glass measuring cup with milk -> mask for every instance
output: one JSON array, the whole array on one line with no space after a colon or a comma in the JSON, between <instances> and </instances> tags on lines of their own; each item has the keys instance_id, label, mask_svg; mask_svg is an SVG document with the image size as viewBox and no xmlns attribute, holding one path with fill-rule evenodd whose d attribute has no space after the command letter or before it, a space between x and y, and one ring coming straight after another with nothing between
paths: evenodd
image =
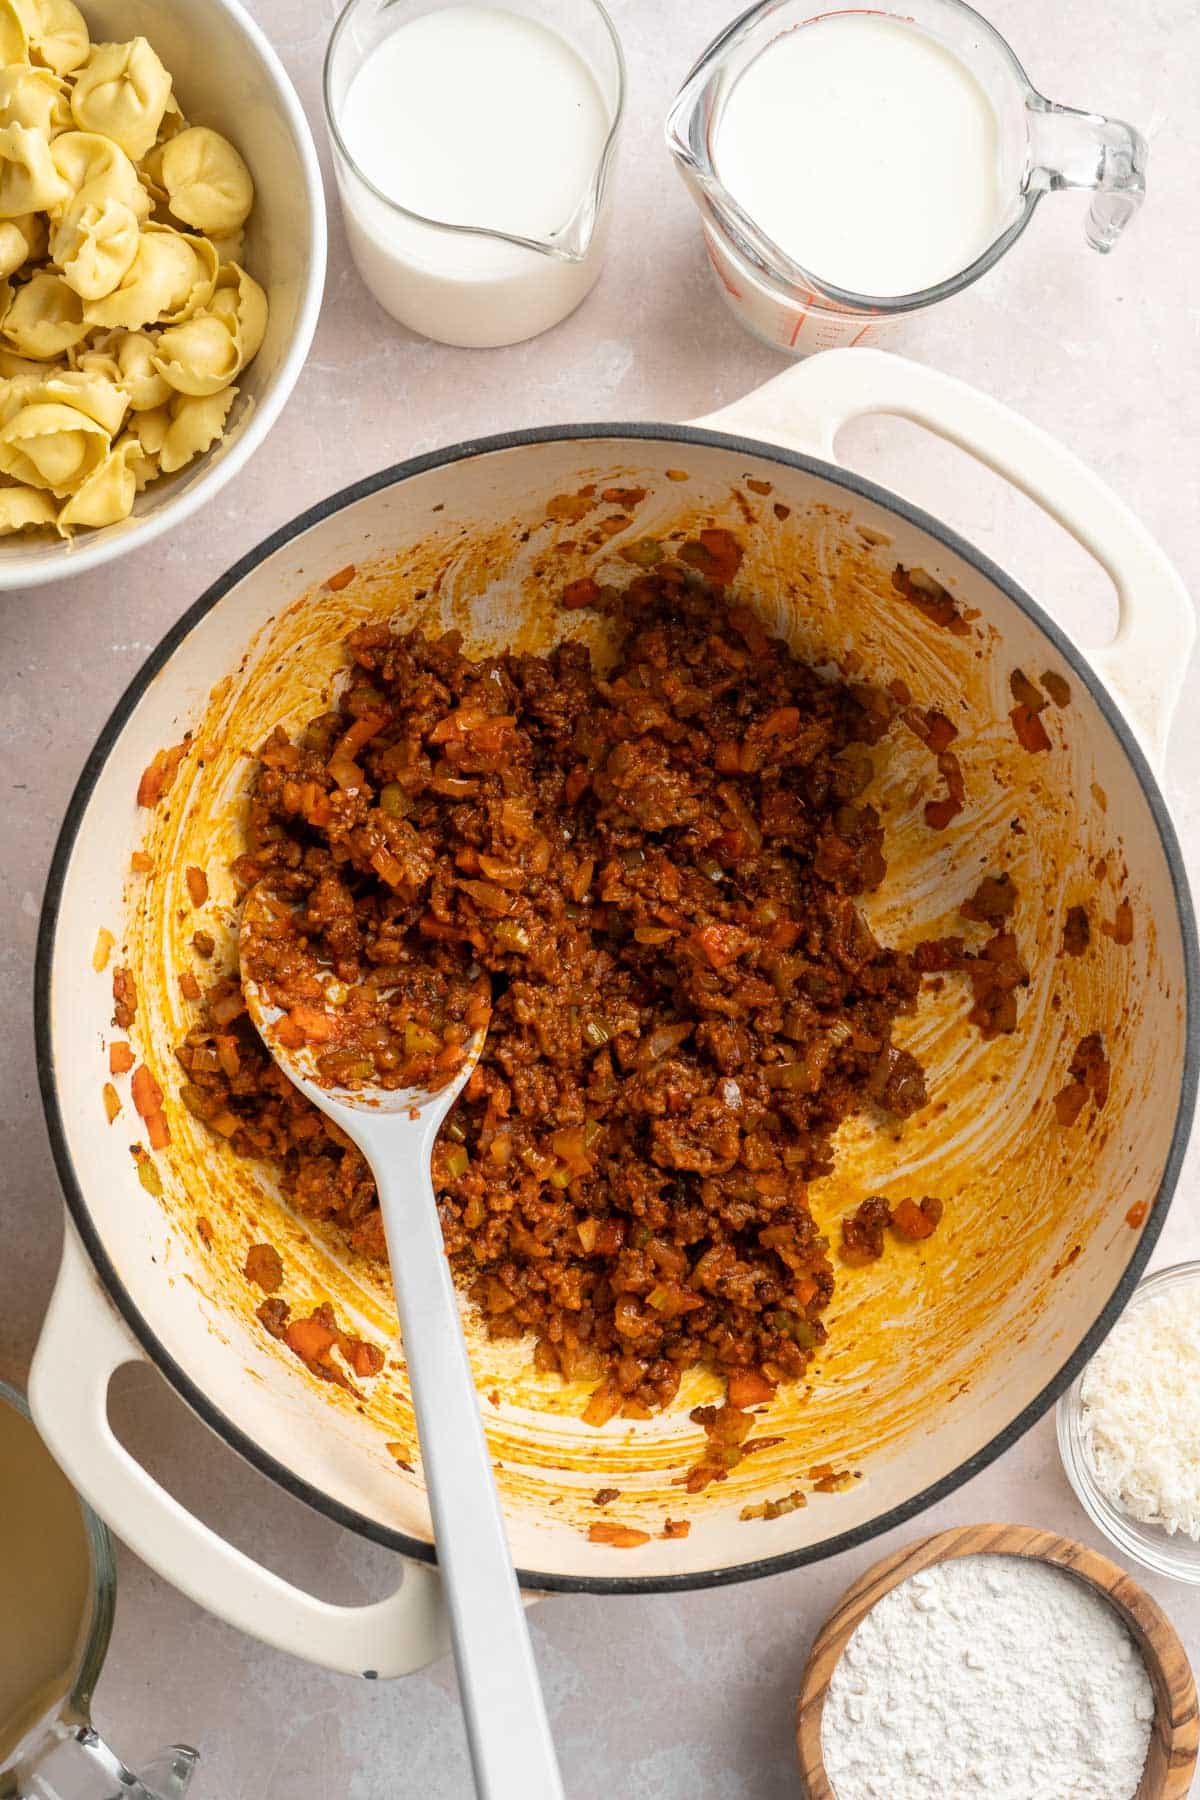
<instances>
[{"instance_id":1,"label":"glass measuring cup with milk","mask_svg":"<svg viewBox=\"0 0 1200 1800\"><path fill-rule=\"evenodd\" d=\"M729 305L755 335L793 355L881 337L890 323L956 293L987 271L1021 236L1043 194L1065 187L1094 189L1085 235L1094 250L1109 251L1143 199L1147 146L1139 133L1125 123L1053 104L1034 90L1012 50L987 21L959 0L904 0L903 10L815 4L813 0L765 0L733 23L705 52L676 99L667 123L668 146L701 214L707 252Z\"/></svg>"},{"instance_id":2,"label":"glass measuring cup with milk","mask_svg":"<svg viewBox=\"0 0 1200 1800\"><path fill-rule=\"evenodd\" d=\"M105 1745L90 1721L91 1696L107 1650L115 1603L115 1572L111 1541L103 1525L85 1508L39 1439L21 1395L0 1381L0 1800L183 1800L197 1758L193 1750L175 1746L135 1774Z\"/></svg>"},{"instance_id":3,"label":"glass measuring cup with milk","mask_svg":"<svg viewBox=\"0 0 1200 1800\"><path fill-rule=\"evenodd\" d=\"M515 343L556 324L586 297L601 268L611 161L623 106L625 68L615 31L599 0L511 0L503 7L458 0L350 0L334 28L325 64L325 103L345 226L356 265L375 298L393 317L423 335L453 345L484 347Z\"/></svg>"}]
</instances>

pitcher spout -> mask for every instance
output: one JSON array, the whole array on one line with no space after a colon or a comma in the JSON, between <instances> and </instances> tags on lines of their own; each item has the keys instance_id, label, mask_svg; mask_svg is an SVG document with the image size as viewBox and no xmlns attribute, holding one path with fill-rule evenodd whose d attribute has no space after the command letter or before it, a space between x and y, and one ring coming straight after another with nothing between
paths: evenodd
<instances>
[{"instance_id":1,"label":"pitcher spout","mask_svg":"<svg viewBox=\"0 0 1200 1800\"><path fill-rule=\"evenodd\" d=\"M599 207L597 195L594 190L586 196L573 216L561 230L545 240L533 245L545 254L567 263L578 264L584 261L591 248L599 220Z\"/></svg>"},{"instance_id":2,"label":"pitcher spout","mask_svg":"<svg viewBox=\"0 0 1200 1800\"><path fill-rule=\"evenodd\" d=\"M591 181L575 212L561 229L536 246L546 254L564 262L577 264L585 261L593 247L605 214L604 204L616 145L620 117L619 108L613 115L609 132ZM623 83L623 59L620 64Z\"/></svg>"}]
</instances>

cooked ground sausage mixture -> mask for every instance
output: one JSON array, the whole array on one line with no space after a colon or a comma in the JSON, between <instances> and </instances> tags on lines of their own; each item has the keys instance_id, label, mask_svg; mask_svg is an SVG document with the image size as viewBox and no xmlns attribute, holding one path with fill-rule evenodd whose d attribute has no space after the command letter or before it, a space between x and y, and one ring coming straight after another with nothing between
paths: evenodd
<instances>
[{"instance_id":1,"label":"cooked ground sausage mixture","mask_svg":"<svg viewBox=\"0 0 1200 1800\"><path fill-rule=\"evenodd\" d=\"M894 1205L878 1196L867 1198L841 1222L842 1234L841 1257L849 1265L860 1265L879 1259L884 1253L884 1233L888 1228L903 1241L916 1242L929 1237L940 1223L944 1208L941 1199L927 1197L918 1202L906 1197Z\"/></svg>"},{"instance_id":2,"label":"cooked ground sausage mixture","mask_svg":"<svg viewBox=\"0 0 1200 1800\"><path fill-rule=\"evenodd\" d=\"M828 1247L808 1211L805 1183L831 1169L831 1136L845 1117L872 1105L904 1117L926 1102L921 1066L891 1041L895 1018L914 1009L922 975L911 959L876 942L855 901L885 878L882 823L862 797L898 703L874 688L828 679L801 663L726 589L738 559L715 542L636 574L624 592L576 581L565 604L606 608L615 632L616 664L602 673L577 642L543 655L467 656L460 638L367 625L347 639L352 670L340 703L293 739L277 730L262 749L237 876L246 887L266 877L280 914L255 942L247 962L330 1081L439 1082L459 1067L474 1024L491 1013L483 1057L442 1131L434 1160L447 1254L494 1335L534 1334L538 1367L598 1382L585 1417L641 1416L671 1401L684 1370L700 1362L731 1378L731 1407L801 1374L826 1333L820 1319L835 1285ZM355 1249L382 1259L385 1243L372 1179L360 1153L279 1074L256 1036L232 976L210 986L179 1058L188 1076L183 1099L245 1155L269 1159L298 1211L331 1222ZM333 1004L314 971L333 968Z\"/></svg>"}]
</instances>

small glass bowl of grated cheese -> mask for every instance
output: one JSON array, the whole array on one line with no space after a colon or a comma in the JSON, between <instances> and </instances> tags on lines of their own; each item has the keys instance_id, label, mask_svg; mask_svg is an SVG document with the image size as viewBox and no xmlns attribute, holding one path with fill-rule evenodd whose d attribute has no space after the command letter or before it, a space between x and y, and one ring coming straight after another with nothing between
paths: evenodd
<instances>
[{"instance_id":1,"label":"small glass bowl of grated cheese","mask_svg":"<svg viewBox=\"0 0 1200 1800\"><path fill-rule=\"evenodd\" d=\"M1114 1545L1148 1570L1200 1585L1200 1261L1191 1261L1160 1270L1143 1280L1104 1343L1057 1404L1057 1434L1064 1470L1088 1516Z\"/></svg>"}]
</instances>

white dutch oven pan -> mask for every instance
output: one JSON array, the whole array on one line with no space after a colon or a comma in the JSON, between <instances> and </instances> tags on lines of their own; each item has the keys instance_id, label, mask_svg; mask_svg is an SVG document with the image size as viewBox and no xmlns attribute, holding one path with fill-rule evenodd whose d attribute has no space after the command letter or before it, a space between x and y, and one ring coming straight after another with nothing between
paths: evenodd
<instances>
[{"instance_id":1,"label":"white dutch oven pan","mask_svg":"<svg viewBox=\"0 0 1200 1800\"><path fill-rule=\"evenodd\" d=\"M1011 869L1021 897L1014 923L1031 976L1015 1034L985 1045L971 1025L961 976L928 995L900 1033L927 1065L931 1103L901 1128L865 1118L842 1128L837 1173L811 1188L813 1211L836 1243L838 1218L867 1193L940 1195L946 1214L934 1238L838 1276L828 1344L807 1383L781 1392L755 1431L782 1439L694 1498L679 1483L704 1443L688 1411L719 1393L711 1376L692 1374L669 1414L590 1430L578 1419L587 1396L531 1369L530 1348L471 1340L515 1558L529 1590L668 1591L749 1579L837 1553L909 1518L993 1460L1043 1413L1118 1317L1160 1230L1183 1153L1196 1087L1196 938L1179 850L1155 777L1193 634L1192 609L1176 573L1122 503L1061 447L993 401L942 375L875 351L847 350L812 360L699 426L597 425L518 432L419 458L345 491L278 532L200 599L151 656L103 732L72 799L50 875L39 946L38 1026L41 1086L69 1214L63 1266L31 1375L31 1407L48 1444L90 1504L155 1569L226 1621L340 1671L402 1674L445 1647L424 1489L386 1448L415 1436L400 1362L356 1401L320 1382L258 1326L241 1268L248 1244L266 1236L282 1250L293 1304L330 1298L341 1320L386 1346L395 1325L378 1272L352 1265L282 1207L263 1172L232 1157L178 1105L172 1048L187 1026L176 973L191 964L184 866L203 863L214 890L205 918L225 936L235 922L227 873L252 752L273 725L318 711L348 625L382 613L444 620L482 648L598 630L588 614L562 612L554 597L584 563L550 498L609 483L646 488L626 537L728 525L746 546L738 585L802 654L883 682L897 679L955 720L968 805L947 831L929 830L921 803L941 790L927 749L902 725L894 726L873 794L885 817L890 875L866 908L876 931L899 946L964 928L956 909L987 870ZM210 1428L291 1493L406 1559L399 1591L365 1610L323 1604L255 1565L177 1505L112 1436L105 1414L111 1374L147 1357ZM876 411L904 416L959 444L1042 503L1109 571L1121 599L1118 636L1087 657L1013 580L935 519L834 463L833 437L846 420ZM112 975L91 970L98 926L113 928L141 991L135 1039L166 1087L173 1144L159 1160L161 1200L137 1184L129 1149L140 1129L129 1103L111 1128L100 1105ZM1101 1032L1112 1070L1108 1102L1064 1128L1053 1104L1080 1038ZM134 791L152 755L192 730L194 747L145 838L156 872L131 883L129 857L148 829ZM1033 755L1014 736L1010 676L1061 675L1071 699L1043 713L1052 748ZM942 581L971 625L959 636L933 622L892 585L897 562ZM637 1550L588 1541L599 1487L621 1490L604 1516L652 1533ZM1085 956L1061 953L1065 913L1084 904L1093 933ZM768 1521L742 1511L800 1488L808 1504ZM826 1462L853 1473L843 1492L815 1493L810 1471ZM338 593L324 579L352 562L358 574ZM688 1537L662 1537L666 1517L690 1519ZM1128 900L1133 941L1115 921Z\"/></svg>"}]
</instances>

